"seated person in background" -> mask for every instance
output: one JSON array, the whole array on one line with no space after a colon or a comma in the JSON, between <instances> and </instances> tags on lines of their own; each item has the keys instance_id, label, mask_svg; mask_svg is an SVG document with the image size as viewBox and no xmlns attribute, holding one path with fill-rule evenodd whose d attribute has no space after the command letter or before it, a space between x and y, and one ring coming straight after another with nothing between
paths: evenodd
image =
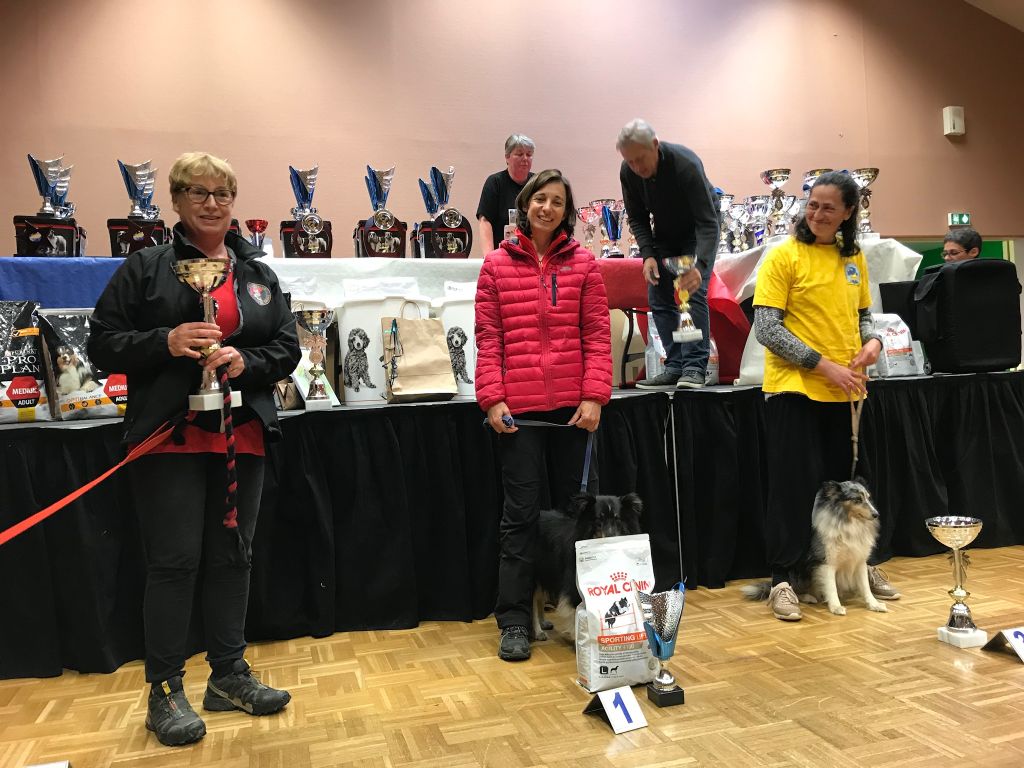
<instances>
[{"instance_id":1,"label":"seated person in background","mask_svg":"<svg viewBox=\"0 0 1024 768\"><path fill-rule=\"evenodd\" d=\"M942 255L944 262L948 263L973 259L979 256L982 245L982 239L978 232L972 228L963 227L950 230L944 237Z\"/></svg>"},{"instance_id":2,"label":"seated person in background","mask_svg":"<svg viewBox=\"0 0 1024 768\"><path fill-rule=\"evenodd\" d=\"M504 238L505 227L509 224L509 211L516 209L517 196L529 178L533 175L531 171L535 145L532 139L522 134L514 133L508 137L505 143L505 157L507 168L491 175L485 180L476 214L479 224L479 237L484 255L497 248Z\"/></svg>"}]
</instances>

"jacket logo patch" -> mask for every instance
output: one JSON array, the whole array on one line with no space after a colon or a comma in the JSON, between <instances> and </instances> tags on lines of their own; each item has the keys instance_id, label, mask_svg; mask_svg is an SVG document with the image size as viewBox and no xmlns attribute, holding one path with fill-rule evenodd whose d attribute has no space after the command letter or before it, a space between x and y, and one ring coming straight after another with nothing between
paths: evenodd
<instances>
[{"instance_id":1,"label":"jacket logo patch","mask_svg":"<svg viewBox=\"0 0 1024 768\"><path fill-rule=\"evenodd\" d=\"M860 285L860 273L858 267L853 263L848 263L845 267L845 277L849 285Z\"/></svg>"},{"instance_id":2,"label":"jacket logo patch","mask_svg":"<svg viewBox=\"0 0 1024 768\"><path fill-rule=\"evenodd\" d=\"M271 293L268 287L257 283L248 283L248 293L256 303L262 306L265 306L269 304L271 300Z\"/></svg>"}]
</instances>

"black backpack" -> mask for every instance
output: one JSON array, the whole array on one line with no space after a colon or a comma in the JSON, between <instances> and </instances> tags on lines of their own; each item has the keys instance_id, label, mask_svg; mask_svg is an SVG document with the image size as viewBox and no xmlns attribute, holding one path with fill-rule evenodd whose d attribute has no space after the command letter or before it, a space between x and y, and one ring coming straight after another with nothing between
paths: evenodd
<instances>
[{"instance_id":1,"label":"black backpack","mask_svg":"<svg viewBox=\"0 0 1024 768\"><path fill-rule=\"evenodd\" d=\"M972 259L931 267L917 283L914 292L916 334L923 345L933 371L955 373L997 371L1018 366L1021 360L1021 319L1019 298L1021 291L1014 264L1003 260L985 259Z\"/></svg>"}]
</instances>

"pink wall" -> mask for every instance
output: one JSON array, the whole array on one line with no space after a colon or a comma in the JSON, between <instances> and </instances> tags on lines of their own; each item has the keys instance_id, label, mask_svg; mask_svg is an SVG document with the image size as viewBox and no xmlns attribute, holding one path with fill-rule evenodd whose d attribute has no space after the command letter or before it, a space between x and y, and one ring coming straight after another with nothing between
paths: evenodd
<instances>
[{"instance_id":1,"label":"pink wall","mask_svg":"<svg viewBox=\"0 0 1024 768\"><path fill-rule=\"evenodd\" d=\"M627 119L644 115L664 139L688 144L702 156L712 181L738 196L763 192L757 172L769 167L881 167L873 201L875 228L891 236L935 236L944 230L947 210L969 210L986 235L1024 235L1020 206L1024 161L1015 133L1024 122L1024 34L957 0L644 0L632 4L607 0L527 0L514 4L465 0L330 2L326 0L92 0L75 3L42 0L4 4L0 14L0 95L7 110L0 142L0 253L13 250L12 214L36 212L39 204L24 153L50 158L62 152L76 166L71 190L94 255L108 253L105 219L126 214L129 206L114 160L153 160L162 173L156 201L173 222L165 173L179 152L201 148L229 158L241 178L237 218L264 217L277 224L293 204L286 167L321 164L315 204L335 225L347 254L346 233L370 209L362 179L365 164L398 166L389 208L410 223L424 214L416 183L432 165L457 166L453 203L472 216L484 176L503 167L502 142L511 131L526 132L538 142L535 168L558 166L573 180L578 201L618 195L616 133ZM941 136L941 107L964 105L969 135L955 142Z\"/></svg>"}]
</instances>

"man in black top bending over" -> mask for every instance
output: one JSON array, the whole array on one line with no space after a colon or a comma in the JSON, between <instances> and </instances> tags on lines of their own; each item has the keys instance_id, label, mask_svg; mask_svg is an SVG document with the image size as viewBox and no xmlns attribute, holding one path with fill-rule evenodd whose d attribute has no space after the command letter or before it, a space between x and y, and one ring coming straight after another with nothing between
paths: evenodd
<instances>
[{"instance_id":1,"label":"man in black top bending over","mask_svg":"<svg viewBox=\"0 0 1024 768\"><path fill-rule=\"evenodd\" d=\"M704 385L710 347L709 319L706 294L717 250L719 237L719 217L712 186L706 178L702 162L693 151L681 145L659 141L652 127L643 119L634 119L619 132L616 147L623 158L620 175L623 198L630 225L644 260L643 273L648 285L648 300L658 332L667 352L665 372L637 383L640 388L675 386L681 388L698 388ZM672 341L672 333L678 329L679 312L674 293L674 276L663 264L663 258L687 254L696 256L696 267L682 278L682 288L689 292L690 313L695 325L704 334L700 342L678 343Z\"/></svg>"}]
</instances>

